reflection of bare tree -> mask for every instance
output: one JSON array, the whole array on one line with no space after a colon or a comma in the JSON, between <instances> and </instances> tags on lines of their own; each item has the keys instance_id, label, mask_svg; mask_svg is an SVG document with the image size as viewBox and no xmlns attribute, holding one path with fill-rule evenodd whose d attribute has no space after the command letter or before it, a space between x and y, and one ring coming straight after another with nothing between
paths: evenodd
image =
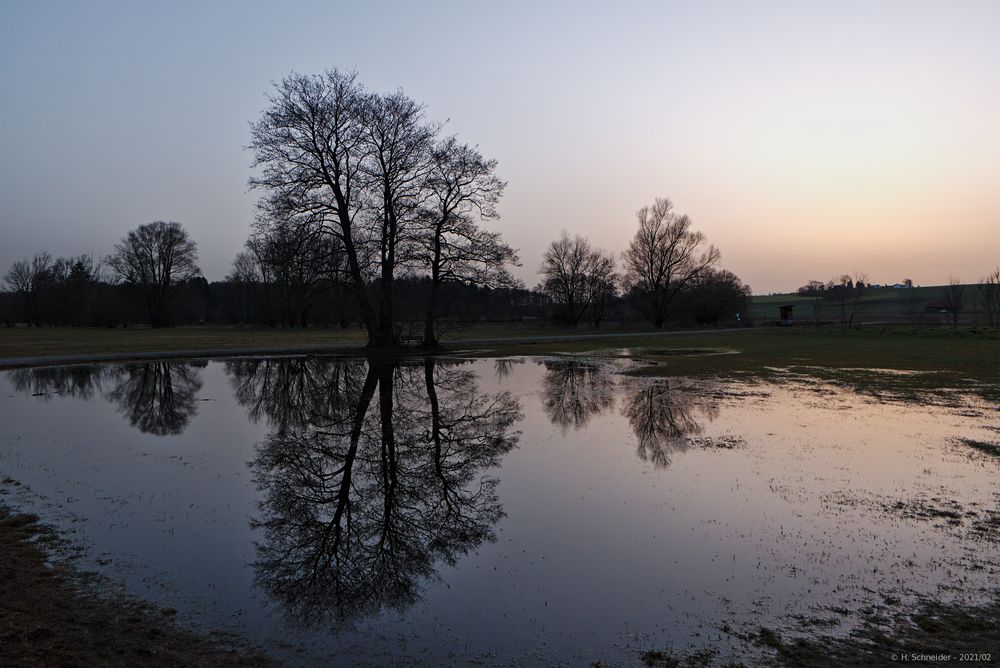
<instances>
[{"instance_id":1,"label":"reflection of bare tree","mask_svg":"<svg viewBox=\"0 0 1000 668\"><path fill-rule=\"evenodd\" d=\"M701 434L703 429L695 415L712 420L718 415L718 406L703 392L678 388L666 380L651 383L645 380L623 376L620 387L604 364L582 360L544 361L546 371L543 381L543 404L549 419L565 433L570 429L583 429L592 417L613 407L615 392L621 390L626 395L623 410L637 439L637 455L661 468L669 466L671 454L688 449L690 437Z\"/></svg>"},{"instance_id":2,"label":"reflection of bare tree","mask_svg":"<svg viewBox=\"0 0 1000 668\"><path fill-rule=\"evenodd\" d=\"M54 395L68 396L84 399L91 399L101 391L101 381L108 376L108 368L103 366L83 365L79 366L24 368L10 370L7 374L8 379L17 392L50 398Z\"/></svg>"},{"instance_id":3,"label":"reflection of bare tree","mask_svg":"<svg viewBox=\"0 0 1000 668\"><path fill-rule=\"evenodd\" d=\"M118 384L106 395L108 399L117 403L121 412L129 417L130 424L143 432L158 435L174 435L182 432L196 411L196 396L202 385L199 368L206 366L205 362L158 361L117 367L110 373L118 379Z\"/></svg>"},{"instance_id":4,"label":"reflection of bare tree","mask_svg":"<svg viewBox=\"0 0 1000 668\"><path fill-rule=\"evenodd\" d=\"M671 454L686 451L689 446L689 437L701 434L704 429L695 417L695 411L699 412L710 420L714 419L718 413L717 406L700 393L672 388L669 381L664 380L639 387L629 393L624 410L637 439L637 454L641 459L652 461L657 468L669 467Z\"/></svg>"},{"instance_id":5,"label":"reflection of bare tree","mask_svg":"<svg viewBox=\"0 0 1000 668\"><path fill-rule=\"evenodd\" d=\"M608 410L613 406L615 385L613 377L599 363L577 360L552 360L544 362L546 372L543 381L542 393L544 408L550 420L561 428L564 434L569 428L578 429L585 427L592 416Z\"/></svg>"},{"instance_id":6,"label":"reflection of bare tree","mask_svg":"<svg viewBox=\"0 0 1000 668\"><path fill-rule=\"evenodd\" d=\"M418 599L421 581L434 576L437 561L451 562L480 543L494 538L493 525L502 515L494 479L484 473L518 442L513 428L521 413L515 398L506 393L487 395L479 392L473 374L429 359L421 367L388 362L332 362L343 367L340 377L356 377L359 382L343 383L337 403L318 395L306 423L289 422L269 435L260 446L252 467L263 495L255 525L263 531L256 567L258 583L284 604L292 615L315 622L330 616L342 618L371 614L385 607L402 607ZM328 383L297 383L326 393Z\"/></svg>"},{"instance_id":7,"label":"reflection of bare tree","mask_svg":"<svg viewBox=\"0 0 1000 668\"><path fill-rule=\"evenodd\" d=\"M365 364L359 361L347 363L329 358L311 357L287 357L262 359L238 359L226 363L226 372L230 376L235 395L240 404L247 408L250 419L255 422L265 417L269 425L281 431L307 425L314 415L329 415L343 407L349 394L356 394L364 380Z\"/></svg>"},{"instance_id":8,"label":"reflection of bare tree","mask_svg":"<svg viewBox=\"0 0 1000 668\"><path fill-rule=\"evenodd\" d=\"M201 387L199 368L205 366L206 362L172 361L152 362L113 366L77 366L18 369L8 372L8 377L16 390L50 398L55 395L75 397L89 400L99 396L118 404L120 412L127 416L131 424L143 432L157 435L180 434L196 411L196 396Z\"/></svg>"},{"instance_id":9,"label":"reflection of bare tree","mask_svg":"<svg viewBox=\"0 0 1000 668\"><path fill-rule=\"evenodd\" d=\"M514 358L497 358L494 363L494 370L497 380L504 380L508 378L514 366L517 365L522 364L525 360Z\"/></svg>"}]
</instances>

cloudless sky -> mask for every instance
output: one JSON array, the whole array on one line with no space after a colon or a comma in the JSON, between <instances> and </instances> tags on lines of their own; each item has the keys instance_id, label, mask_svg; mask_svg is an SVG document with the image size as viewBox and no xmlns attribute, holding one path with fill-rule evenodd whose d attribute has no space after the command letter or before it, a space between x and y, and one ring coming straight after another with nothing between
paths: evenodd
<instances>
[{"instance_id":1,"label":"cloudless sky","mask_svg":"<svg viewBox=\"0 0 1000 668\"><path fill-rule=\"evenodd\" d=\"M247 191L249 123L260 116L270 84L290 72L316 73L328 67L355 69L368 88L385 91L401 88L427 106L427 113L501 163L499 172L509 183L497 226L522 253L521 277L532 287L545 245L566 228L615 253L623 250L635 229L635 210L659 196L669 197L722 252L722 266L736 272L759 293L791 290L811 279L825 280L843 272L866 271L875 282L945 283L951 274L972 283L1000 264L1000 2L564 2L64 2L0 0L0 270L37 251L104 256L127 230L154 220L179 220L198 243L203 271L210 280L221 279L247 236L257 194Z\"/></svg>"}]
</instances>

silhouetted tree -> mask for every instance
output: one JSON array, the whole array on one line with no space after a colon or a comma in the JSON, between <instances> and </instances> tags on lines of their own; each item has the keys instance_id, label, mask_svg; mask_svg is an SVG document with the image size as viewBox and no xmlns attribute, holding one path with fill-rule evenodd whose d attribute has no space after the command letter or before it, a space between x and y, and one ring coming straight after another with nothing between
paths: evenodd
<instances>
[{"instance_id":1,"label":"silhouetted tree","mask_svg":"<svg viewBox=\"0 0 1000 668\"><path fill-rule=\"evenodd\" d=\"M807 284L798 288L797 293L801 296L808 297L810 306L813 313L813 319L814 325L820 325L826 304L825 291L827 287L825 283L815 280L810 280Z\"/></svg>"},{"instance_id":2,"label":"silhouetted tree","mask_svg":"<svg viewBox=\"0 0 1000 668\"><path fill-rule=\"evenodd\" d=\"M867 274L858 273L853 276L845 273L838 278L829 282L824 293L824 298L832 307L842 327L851 328L860 314L864 303L868 295L868 288L864 287L867 282Z\"/></svg>"},{"instance_id":3,"label":"silhouetted tree","mask_svg":"<svg viewBox=\"0 0 1000 668\"><path fill-rule=\"evenodd\" d=\"M169 324L168 307L176 284L194 277L200 273L197 263L197 247L179 223L158 221L140 226L125 236L107 259L107 263L122 280L141 289L151 325L156 328Z\"/></svg>"},{"instance_id":4,"label":"silhouetted tree","mask_svg":"<svg viewBox=\"0 0 1000 668\"><path fill-rule=\"evenodd\" d=\"M52 258L46 251L35 255L30 261L26 259L14 262L4 279L20 302L24 319L27 324L38 326L40 322L39 297L45 284L50 278L52 263Z\"/></svg>"},{"instance_id":5,"label":"silhouetted tree","mask_svg":"<svg viewBox=\"0 0 1000 668\"><path fill-rule=\"evenodd\" d=\"M944 288L943 300L953 327L957 327L961 314L964 309L964 286L957 277L950 277L949 284Z\"/></svg>"},{"instance_id":6,"label":"silhouetted tree","mask_svg":"<svg viewBox=\"0 0 1000 668\"><path fill-rule=\"evenodd\" d=\"M727 319L734 319L737 313L745 313L752 295L751 288L743 282L738 276L727 270L708 269L695 279L682 294L681 299L684 310L688 312L694 322L700 324L715 324Z\"/></svg>"},{"instance_id":7,"label":"silhouetted tree","mask_svg":"<svg viewBox=\"0 0 1000 668\"><path fill-rule=\"evenodd\" d=\"M705 247L705 234L691 230L691 220L685 215L677 215L669 199L658 198L652 206L645 206L637 212L639 229L624 254L625 283L641 312L656 328L661 328L668 317L670 305L678 294L719 260L720 252L712 245Z\"/></svg>"},{"instance_id":8,"label":"silhouetted tree","mask_svg":"<svg viewBox=\"0 0 1000 668\"><path fill-rule=\"evenodd\" d=\"M595 300L604 298L609 285L615 281L614 258L610 253L592 247L584 237L577 235L571 238L564 230L559 240L551 243L543 255L543 262L540 272L543 278L542 291L552 299L559 309L562 320L574 328L591 307Z\"/></svg>"},{"instance_id":9,"label":"silhouetted tree","mask_svg":"<svg viewBox=\"0 0 1000 668\"><path fill-rule=\"evenodd\" d=\"M490 287L504 287L515 283L506 266L518 264L517 253L501 239L499 233L486 231L478 222L499 218L495 208L502 194L506 184L495 175L496 161L485 159L476 149L449 137L433 149L431 166L426 185L429 196L421 215L422 224L420 257L430 276L424 326L424 346L435 347L438 342L435 324L439 287L449 281Z\"/></svg>"},{"instance_id":10,"label":"silhouetted tree","mask_svg":"<svg viewBox=\"0 0 1000 668\"><path fill-rule=\"evenodd\" d=\"M988 323L995 328L1000 327L1000 268L997 268L988 276L980 281L979 286L979 292L980 300Z\"/></svg>"}]
</instances>

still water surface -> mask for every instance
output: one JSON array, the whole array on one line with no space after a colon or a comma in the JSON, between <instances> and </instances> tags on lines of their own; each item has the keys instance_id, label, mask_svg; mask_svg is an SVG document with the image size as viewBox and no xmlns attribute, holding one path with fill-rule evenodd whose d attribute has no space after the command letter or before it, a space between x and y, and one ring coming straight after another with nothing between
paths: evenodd
<instances>
[{"instance_id":1,"label":"still water surface","mask_svg":"<svg viewBox=\"0 0 1000 668\"><path fill-rule=\"evenodd\" d=\"M9 371L0 381L0 470L10 502L43 515L83 548L82 565L163 606L175 608L183 624L238 632L285 661L307 665L480 663L484 665L588 665L593 661L634 666L645 649L716 647L720 661L757 652L734 635L766 625L794 635L822 620L825 633L848 633L856 611L869 604L927 594L947 600L977 601L988 595L1000 562L995 533L1000 487L997 460L964 447L958 438L996 439L996 406L968 394L946 401L892 401L804 378L779 382L646 379L626 375L630 362L575 358L435 360L375 364L318 356L200 362L174 361Z\"/></svg>"}]
</instances>

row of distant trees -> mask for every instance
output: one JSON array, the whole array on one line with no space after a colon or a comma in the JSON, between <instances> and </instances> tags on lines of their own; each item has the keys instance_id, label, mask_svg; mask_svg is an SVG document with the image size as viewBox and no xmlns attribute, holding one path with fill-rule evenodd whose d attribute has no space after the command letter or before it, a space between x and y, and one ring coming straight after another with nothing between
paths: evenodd
<instances>
[{"instance_id":1,"label":"row of distant trees","mask_svg":"<svg viewBox=\"0 0 1000 668\"><path fill-rule=\"evenodd\" d=\"M974 295L956 276L951 278L938 297L932 300L918 292L905 292L903 296L904 305L910 317L915 318L927 309L944 312L953 326L957 326L966 311L973 310L990 326L1000 328L1000 267L988 276L981 279L976 285ZM873 286L865 273L855 273L854 275L844 274L827 282L812 280L798 289L796 294L809 298L813 321L817 324L831 317L844 327L851 327L856 324L864 306L872 296ZM902 284L907 288L913 288L913 281L906 278Z\"/></svg>"},{"instance_id":2,"label":"row of distant trees","mask_svg":"<svg viewBox=\"0 0 1000 668\"><path fill-rule=\"evenodd\" d=\"M565 234L545 251L541 284L530 291L509 272L519 264L518 253L485 224L498 219L497 206L507 185L496 174L497 161L484 157L475 147L443 133L443 126L425 118L423 106L400 92L381 94L366 90L353 74L332 70L316 76L292 74L276 85L261 117L252 127L250 147L256 172L249 185L261 195L251 233L224 282L209 284L200 274L196 244L177 222L151 222L129 232L106 258L53 258L45 253L15 263L5 277L9 292L0 305L7 323L113 325L144 320L155 328L190 321L223 320L291 327L318 324L362 325L372 347L388 347L417 334L429 348L436 345L448 316L490 318L547 317L573 327L586 320L596 327L609 318L646 320L660 328L669 320L715 323L744 311L751 290L734 275L716 268L720 253L664 198L638 212L639 230L621 258L592 247L586 239Z\"/></svg>"}]
</instances>

